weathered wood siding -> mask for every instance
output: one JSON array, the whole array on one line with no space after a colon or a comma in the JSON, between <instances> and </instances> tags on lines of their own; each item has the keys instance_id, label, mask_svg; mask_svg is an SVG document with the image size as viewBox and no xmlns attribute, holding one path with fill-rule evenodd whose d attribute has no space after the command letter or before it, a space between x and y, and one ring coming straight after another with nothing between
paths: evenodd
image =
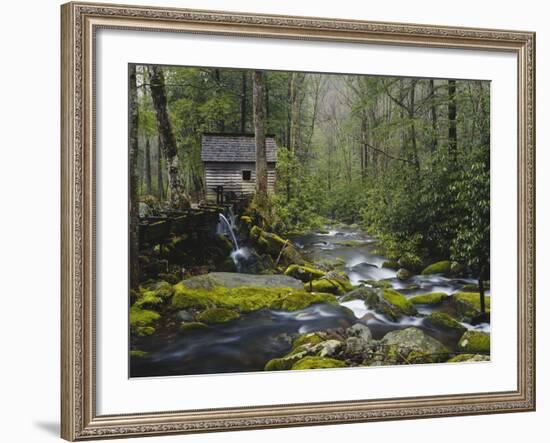
<instances>
[{"instance_id":1,"label":"weathered wood siding","mask_svg":"<svg viewBox=\"0 0 550 443\"><path fill-rule=\"evenodd\" d=\"M255 190L255 163L244 163L204 162L204 174L206 193L206 199L211 200L216 200L216 186L223 186L224 193L233 192L238 195L245 194L252 194ZM268 163L268 192L274 192L275 186L275 163ZM243 170L251 171L251 181L243 181L242 174Z\"/></svg>"}]
</instances>

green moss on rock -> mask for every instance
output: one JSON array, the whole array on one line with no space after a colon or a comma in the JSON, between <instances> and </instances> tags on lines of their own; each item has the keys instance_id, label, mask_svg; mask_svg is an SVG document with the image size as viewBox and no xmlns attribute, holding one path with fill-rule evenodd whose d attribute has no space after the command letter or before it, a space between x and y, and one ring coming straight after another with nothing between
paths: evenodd
<instances>
[{"instance_id":1,"label":"green moss on rock","mask_svg":"<svg viewBox=\"0 0 550 443\"><path fill-rule=\"evenodd\" d=\"M207 324L213 324L226 323L230 321L234 320L239 317L238 313L232 310L224 308L211 308L199 313L196 317L198 321Z\"/></svg>"},{"instance_id":2,"label":"green moss on rock","mask_svg":"<svg viewBox=\"0 0 550 443\"><path fill-rule=\"evenodd\" d=\"M463 352L469 353L490 354L490 335L479 331L466 331L459 341L458 345L459 349Z\"/></svg>"},{"instance_id":3,"label":"green moss on rock","mask_svg":"<svg viewBox=\"0 0 550 443\"><path fill-rule=\"evenodd\" d=\"M322 333L309 333L307 334L303 334L299 336L293 341L292 346L292 350L296 349L301 346L306 345L316 345L326 340L326 334Z\"/></svg>"},{"instance_id":4,"label":"green moss on rock","mask_svg":"<svg viewBox=\"0 0 550 443\"><path fill-rule=\"evenodd\" d=\"M440 261L432 264L428 266L422 271L422 275L439 274L447 274L450 272L451 268L451 262L448 260L443 260L445 261Z\"/></svg>"},{"instance_id":5,"label":"green moss on rock","mask_svg":"<svg viewBox=\"0 0 550 443\"><path fill-rule=\"evenodd\" d=\"M182 322L179 327L180 332L185 332L193 330L201 329L205 329L209 327L206 323L190 321L188 322Z\"/></svg>"},{"instance_id":6,"label":"green moss on rock","mask_svg":"<svg viewBox=\"0 0 550 443\"><path fill-rule=\"evenodd\" d=\"M424 294L408 298L411 303L416 305L419 304L433 305L441 303L449 297L446 293L440 292L434 292L432 293Z\"/></svg>"},{"instance_id":7,"label":"green moss on rock","mask_svg":"<svg viewBox=\"0 0 550 443\"><path fill-rule=\"evenodd\" d=\"M459 292L452 295L452 298L459 314L463 317L467 317L471 318L481 314L481 302L479 293ZM486 313L490 313L490 301L491 297L487 295L484 296L485 302L485 309Z\"/></svg>"},{"instance_id":8,"label":"green moss on rock","mask_svg":"<svg viewBox=\"0 0 550 443\"><path fill-rule=\"evenodd\" d=\"M416 315L417 313L416 309L412 303L403 295L396 291L392 289L382 289L382 296L384 300L393 306L399 309L403 314L408 315Z\"/></svg>"},{"instance_id":9,"label":"green moss on rock","mask_svg":"<svg viewBox=\"0 0 550 443\"><path fill-rule=\"evenodd\" d=\"M320 369L329 368L341 368L346 367L345 362L331 358L323 357L307 356L297 361L297 362L292 365L292 370Z\"/></svg>"},{"instance_id":10,"label":"green moss on rock","mask_svg":"<svg viewBox=\"0 0 550 443\"><path fill-rule=\"evenodd\" d=\"M487 355L475 354L460 354L453 357L446 362L450 363L471 362L489 361L490 359L491 358Z\"/></svg>"},{"instance_id":11,"label":"green moss on rock","mask_svg":"<svg viewBox=\"0 0 550 443\"><path fill-rule=\"evenodd\" d=\"M154 325L159 318L160 320L160 314L154 311L150 310L143 309L135 305L130 308L130 314L129 318L130 322L130 327L131 331L137 335L143 336L144 335L150 335L155 332Z\"/></svg>"},{"instance_id":12,"label":"green moss on rock","mask_svg":"<svg viewBox=\"0 0 550 443\"><path fill-rule=\"evenodd\" d=\"M464 326L454 319L448 315L442 312L433 312L424 320L427 325L434 328L450 331L454 333L462 335L466 330Z\"/></svg>"},{"instance_id":13,"label":"green moss on rock","mask_svg":"<svg viewBox=\"0 0 550 443\"><path fill-rule=\"evenodd\" d=\"M143 358L148 356L148 353L144 351L136 349L130 351L130 357L133 358Z\"/></svg>"},{"instance_id":14,"label":"green moss on rock","mask_svg":"<svg viewBox=\"0 0 550 443\"><path fill-rule=\"evenodd\" d=\"M308 266L302 266L294 264L289 266L288 266L284 273L284 274L298 279L304 282L308 282L312 280L321 278L325 276L325 272Z\"/></svg>"},{"instance_id":15,"label":"green moss on rock","mask_svg":"<svg viewBox=\"0 0 550 443\"><path fill-rule=\"evenodd\" d=\"M269 306L271 309L289 311L294 311L303 309L313 304L326 303L334 305L339 305L337 300L333 295L322 293L310 293L303 291L305 292L294 292L273 301Z\"/></svg>"}]
</instances>

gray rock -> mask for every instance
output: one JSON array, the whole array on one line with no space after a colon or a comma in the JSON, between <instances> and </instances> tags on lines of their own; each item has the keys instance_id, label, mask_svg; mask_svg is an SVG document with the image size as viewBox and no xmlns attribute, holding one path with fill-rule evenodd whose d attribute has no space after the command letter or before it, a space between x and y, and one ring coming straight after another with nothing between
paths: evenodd
<instances>
[{"instance_id":1,"label":"gray rock","mask_svg":"<svg viewBox=\"0 0 550 443\"><path fill-rule=\"evenodd\" d=\"M442 362L448 360L448 351L443 344L429 336L419 329L412 327L401 330L393 331L386 334L380 342L381 350L385 357L386 362L392 364L402 364L431 363Z\"/></svg>"},{"instance_id":2,"label":"gray rock","mask_svg":"<svg viewBox=\"0 0 550 443\"><path fill-rule=\"evenodd\" d=\"M284 275L260 275L225 272L213 272L208 274L192 277L183 281L184 286L191 288L201 288L208 289L217 286L221 286L229 288L244 287L283 288L303 289L304 287L301 281L292 277Z\"/></svg>"},{"instance_id":3,"label":"gray rock","mask_svg":"<svg viewBox=\"0 0 550 443\"><path fill-rule=\"evenodd\" d=\"M311 352L315 353L321 357L328 357L333 356L339 352L343 348L343 343L337 340L328 340L318 344L311 348Z\"/></svg>"},{"instance_id":4,"label":"gray rock","mask_svg":"<svg viewBox=\"0 0 550 443\"><path fill-rule=\"evenodd\" d=\"M406 280L410 279L413 275L411 272L404 268L400 268L397 272L396 277L400 280Z\"/></svg>"},{"instance_id":5,"label":"gray rock","mask_svg":"<svg viewBox=\"0 0 550 443\"><path fill-rule=\"evenodd\" d=\"M194 321L194 315L190 312L186 310L179 310L177 314L180 320L185 321Z\"/></svg>"},{"instance_id":6,"label":"gray rock","mask_svg":"<svg viewBox=\"0 0 550 443\"><path fill-rule=\"evenodd\" d=\"M349 337L353 337L358 338L367 343L371 341L372 337L372 333L368 327L360 323L356 323L356 324L349 328L348 328L346 332Z\"/></svg>"}]
</instances>

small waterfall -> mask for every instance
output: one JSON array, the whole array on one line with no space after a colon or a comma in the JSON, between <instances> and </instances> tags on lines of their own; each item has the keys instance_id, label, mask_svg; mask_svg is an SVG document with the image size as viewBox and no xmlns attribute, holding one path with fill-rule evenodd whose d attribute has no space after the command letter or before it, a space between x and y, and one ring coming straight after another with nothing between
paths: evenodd
<instances>
[{"instance_id":1,"label":"small waterfall","mask_svg":"<svg viewBox=\"0 0 550 443\"><path fill-rule=\"evenodd\" d=\"M225 229L229 232L233 244L234 250L235 251L239 250L239 247L238 242L234 233L232 224L229 221L221 212L219 215L220 224L221 223L228 229Z\"/></svg>"}]
</instances>

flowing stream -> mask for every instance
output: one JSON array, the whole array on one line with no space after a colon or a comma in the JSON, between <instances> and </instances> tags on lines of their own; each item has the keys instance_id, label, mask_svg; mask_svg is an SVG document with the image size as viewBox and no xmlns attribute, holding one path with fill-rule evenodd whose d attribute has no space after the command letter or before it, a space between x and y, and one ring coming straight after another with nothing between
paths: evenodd
<instances>
[{"instance_id":1,"label":"flowing stream","mask_svg":"<svg viewBox=\"0 0 550 443\"><path fill-rule=\"evenodd\" d=\"M422 318L435 310L452 313L452 304L444 302L436 306L417 306L420 316L402 318L399 322L394 322L367 308L361 299L340 302L348 310L335 306L322 304L314 305L300 311L290 312L263 310L244 315L232 322L182 334L167 332L140 339L139 349L148 352L148 357L132 363L132 377L167 375L177 375L261 371L268 360L283 355L290 351L292 334L350 326L359 321L370 328L375 339L380 339L388 332L413 326L418 327L453 350L457 339L445 332L427 327ZM408 297L433 292L443 292L450 294L459 290L466 284L476 284L474 279L454 279L436 275L425 276L417 275L406 281L399 281L394 270L383 268L382 263L388 259L376 253L376 241L358 229L347 226L343 226L324 233L311 233L291 238L295 245L314 262L318 263L339 261L342 269L349 277L352 284L356 285L368 280L387 280L392 287ZM220 220L231 233L234 246L233 256L240 250L229 220L220 213ZM489 324L471 325L463 322L465 328L489 331ZM181 320L189 320L183 311Z\"/></svg>"}]
</instances>

